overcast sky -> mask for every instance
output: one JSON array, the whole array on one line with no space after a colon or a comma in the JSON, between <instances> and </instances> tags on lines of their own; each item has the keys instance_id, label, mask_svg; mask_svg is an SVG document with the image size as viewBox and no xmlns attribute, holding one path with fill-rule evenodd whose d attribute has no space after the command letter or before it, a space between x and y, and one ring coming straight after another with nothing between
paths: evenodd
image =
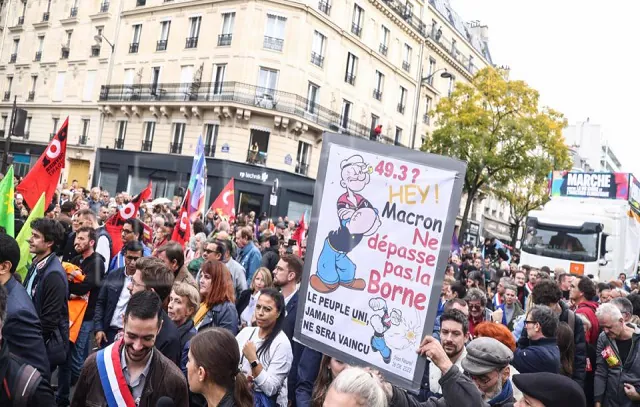
<instances>
[{"instance_id":1,"label":"overcast sky","mask_svg":"<svg viewBox=\"0 0 640 407\"><path fill-rule=\"evenodd\" d=\"M611 147L622 163L624 170L640 175L640 133L637 128L640 117L640 52L638 45L640 38L640 1L634 0L461 0L450 0L453 9L466 21L478 20L489 27L489 45L494 64L511 66L511 79L521 79L540 92L542 103L564 113L571 125L590 118L590 123L602 124L605 137L609 138Z\"/></svg>"}]
</instances>

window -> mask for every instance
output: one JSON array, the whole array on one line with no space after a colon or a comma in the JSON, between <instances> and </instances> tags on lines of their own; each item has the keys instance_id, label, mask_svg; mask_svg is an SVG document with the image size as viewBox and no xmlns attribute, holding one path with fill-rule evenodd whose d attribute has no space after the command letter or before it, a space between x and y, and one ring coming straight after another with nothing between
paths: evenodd
<instances>
[{"instance_id":1,"label":"window","mask_svg":"<svg viewBox=\"0 0 640 407\"><path fill-rule=\"evenodd\" d=\"M405 71L409 72L410 70L411 63L412 57L412 49L409 45L405 43L403 49L403 61L402 66Z\"/></svg>"},{"instance_id":2,"label":"window","mask_svg":"<svg viewBox=\"0 0 640 407\"><path fill-rule=\"evenodd\" d=\"M378 100L381 100L382 96L384 81L384 75L380 72L376 70L374 80L374 84L373 97Z\"/></svg>"},{"instance_id":3,"label":"window","mask_svg":"<svg viewBox=\"0 0 640 407\"><path fill-rule=\"evenodd\" d=\"M264 48L278 51L282 51L283 47L284 37L284 32L286 19L285 17L269 14L268 13L267 18L266 27L264 39Z\"/></svg>"},{"instance_id":4,"label":"window","mask_svg":"<svg viewBox=\"0 0 640 407\"><path fill-rule=\"evenodd\" d=\"M193 17L189 18L190 24L189 30L189 34L186 41L186 48L196 48L197 46L201 21L201 16L196 16L198 17Z\"/></svg>"},{"instance_id":5,"label":"window","mask_svg":"<svg viewBox=\"0 0 640 407\"><path fill-rule=\"evenodd\" d=\"M155 132L156 122L152 121L145 122L145 130L144 139L142 145L142 151L148 152L152 151L153 140Z\"/></svg>"},{"instance_id":6,"label":"window","mask_svg":"<svg viewBox=\"0 0 640 407\"><path fill-rule=\"evenodd\" d=\"M248 153L247 158L247 162L251 164L262 165L266 165L270 133L269 132L255 129L252 129L250 135L250 141Z\"/></svg>"},{"instance_id":7,"label":"window","mask_svg":"<svg viewBox=\"0 0 640 407\"><path fill-rule=\"evenodd\" d=\"M90 120L88 119L82 119L82 132L79 140L79 144L82 145L86 145L88 140L88 136L89 130Z\"/></svg>"},{"instance_id":8,"label":"window","mask_svg":"<svg viewBox=\"0 0 640 407\"><path fill-rule=\"evenodd\" d=\"M181 82L181 93L185 96L185 100L188 100L189 92L190 92L191 84L193 80L193 65L189 65L185 66L182 66L181 69L180 84Z\"/></svg>"},{"instance_id":9,"label":"window","mask_svg":"<svg viewBox=\"0 0 640 407\"><path fill-rule=\"evenodd\" d=\"M151 95L156 96L157 96L157 93L159 82L161 68L159 67L154 67L152 68L151 89Z\"/></svg>"},{"instance_id":10,"label":"window","mask_svg":"<svg viewBox=\"0 0 640 407\"><path fill-rule=\"evenodd\" d=\"M121 120L117 122L117 132L118 136L116 140L115 141L114 148L117 149L123 149L126 135L127 127L128 122L125 120Z\"/></svg>"},{"instance_id":11,"label":"window","mask_svg":"<svg viewBox=\"0 0 640 407\"><path fill-rule=\"evenodd\" d=\"M405 110L407 94L407 90L404 87L400 86L400 96L397 110L398 110L399 113L404 114Z\"/></svg>"},{"instance_id":12,"label":"window","mask_svg":"<svg viewBox=\"0 0 640 407\"><path fill-rule=\"evenodd\" d=\"M226 64L220 64L218 65L214 65L212 83L213 81L213 85L212 94L214 95L218 95L222 94L226 70Z\"/></svg>"},{"instance_id":13,"label":"window","mask_svg":"<svg viewBox=\"0 0 640 407\"><path fill-rule=\"evenodd\" d=\"M319 86L309 81L308 87L306 111L312 114L317 113L318 95L319 91Z\"/></svg>"},{"instance_id":14,"label":"window","mask_svg":"<svg viewBox=\"0 0 640 407\"><path fill-rule=\"evenodd\" d=\"M349 52L348 54L346 68L345 78L345 82L350 83L348 84L354 85L355 83L357 64L357 57L353 54Z\"/></svg>"},{"instance_id":15,"label":"window","mask_svg":"<svg viewBox=\"0 0 640 407\"><path fill-rule=\"evenodd\" d=\"M83 94L82 101L92 101L93 97L93 93L96 75L97 71L93 70L87 71L86 78L84 84Z\"/></svg>"},{"instance_id":16,"label":"window","mask_svg":"<svg viewBox=\"0 0 640 407\"><path fill-rule=\"evenodd\" d=\"M24 138L27 139L29 138L31 124L32 122L32 117L30 116L26 119L24 127Z\"/></svg>"},{"instance_id":17,"label":"window","mask_svg":"<svg viewBox=\"0 0 640 407\"><path fill-rule=\"evenodd\" d=\"M230 12L222 14L223 23L222 26L222 31L218 39L218 46L227 46L231 45L233 29L235 18L235 12Z\"/></svg>"},{"instance_id":18,"label":"window","mask_svg":"<svg viewBox=\"0 0 640 407\"><path fill-rule=\"evenodd\" d=\"M455 57L456 51L457 53L456 41L455 39L452 39L451 52Z\"/></svg>"},{"instance_id":19,"label":"window","mask_svg":"<svg viewBox=\"0 0 640 407\"><path fill-rule=\"evenodd\" d=\"M324 57L324 53L326 38L323 34L317 31L314 31L313 43L312 44L311 62L319 67L323 66Z\"/></svg>"},{"instance_id":20,"label":"window","mask_svg":"<svg viewBox=\"0 0 640 407\"><path fill-rule=\"evenodd\" d=\"M67 32L66 30L67 36L67 41L66 46L69 47L70 47L71 40L72 38L73 30L68 30Z\"/></svg>"},{"instance_id":21,"label":"window","mask_svg":"<svg viewBox=\"0 0 640 407\"><path fill-rule=\"evenodd\" d=\"M351 32L357 36L361 36L362 32L362 26L364 18L364 11L361 7L356 4L354 4Z\"/></svg>"},{"instance_id":22,"label":"window","mask_svg":"<svg viewBox=\"0 0 640 407\"><path fill-rule=\"evenodd\" d=\"M53 123L53 127L52 132L50 135L50 141L55 136L58 130L59 118L57 117L53 117L55 118L52 118Z\"/></svg>"},{"instance_id":23,"label":"window","mask_svg":"<svg viewBox=\"0 0 640 407\"><path fill-rule=\"evenodd\" d=\"M160 22L161 26L160 38L157 43L156 50L157 51L165 51L167 48L169 33L170 33L171 21L162 21L161 24Z\"/></svg>"},{"instance_id":24,"label":"window","mask_svg":"<svg viewBox=\"0 0 640 407\"><path fill-rule=\"evenodd\" d=\"M301 141L299 141L296 161L296 165L295 172L302 175L308 175L308 169L310 160L311 148L311 144Z\"/></svg>"},{"instance_id":25,"label":"window","mask_svg":"<svg viewBox=\"0 0 640 407\"><path fill-rule=\"evenodd\" d=\"M385 55L386 56L388 52L388 48L389 42L390 32L388 28L383 25L381 27L381 36L379 49L381 54Z\"/></svg>"},{"instance_id":26,"label":"window","mask_svg":"<svg viewBox=\"0 0 640 407\"><path fill-rule=\"evenodd\" d=\"M219 126L218 124L205 124L205 139L204 150L205 156L213 157L215 155Z\"/></svg>"},{"instance_id":27,"label":"window","mask_svg":"<svg viewBox=\"0 0 640 407\"><path fill-rule=\"evenodd\" d=\"M343 100L341 114L341 127L344 129L348 128L352 106L351 102L347 100Z\"/></svg>"},{"instance_id":28,"label":"window","mask_svg":"<svg viewBox=\"0 0 640 407\"><path fill-rule=\"evenodd\" d=\"M378 125L379 123L379 116L375 115L376 114L371 114L371 131L373 132Z\"/></svg>"},{"instance_id":29,"label":"window","mask_svg":"<svg viewBox=\"0 0 640 407\"><path fill-rule=\"evenodd\" d=\"M423 118L423 123L429 125L430 123L430 112L432 103L432 99L431 98L427 96L426 98L426 102L425 111Z\"/></svg>"},{"instance_id":30,"label":"window","mask_svg":"<svg viewBox=\"0 0 640 407\"><path fill-rule=\"evenodd\" d=\"M4 137L6 132L7 124L8 120L8 116L5 114L3 114L2 117L2 129L0 129L1 133L2 131L1 136Z\"/></svg>"},{"instance_id":31,"label":"window","mask_svg":"<svg viewBox=\"0 0 640 407\"><path fill-rule=\"evenodd\" d=\"M275 89L277 85L278 71L265 68L261 67L259 72L258 85L258 92L263 98L266 97L272 101L275 93Z\"/></svg>"},{"instance_id":32,"label":"window","mask_svg":"<svg viewBox=\"0 0 640 407\"><path fill-rule=\"evenodd\" d=\"M396 127L394 141L395 145L401 145L402 138L402 134L403 130L399 127Z\"/></svg>"},{"instance_id":33,"label":"window","mask_svg":"<svg viewBox=\"0 0 640 407\"><path fill-rule=\"evenodd\" d=\"M19 46L20 39L19 38L15 38L13 42L13 53L16 54L17 54Z\"/></svg>"},{"instance_id":34,"label":"window","mask_svg":"<svg viewBox=\"0 0 640 407\"><path fill-rule=\"evenodd\" d=\"M176 154L181 154L182 147L186 125L185 123L174 123L174 129L170 152Z\"/></svg>"},{"instance_id":35,"label":"window","mask_svg":"<svg viewBox=\"0 0 640 407\"><path fill-rule=\"evenodd\" d=\"M63 97L64 86L65 84L66 72L58 72L57 74L54 95L54 101L61 101Z\"/></svg>"},{"instance_id":36,"label":"window","mask_svg":"<svg viewBox=\"0 0 640 407\"><path fill-rule=\"evenodd\" d=\"M133 30L132 43L139 43L140 41L142 26L142 24L137 24L133 25Z\"/></svg>"},{"instance_id":37,"label":"window","mask_svg":"<svg viewBox=\"0 0 640 407\"><path fill-rule=\"evenodd\" d=\"M44 36L39 36L38 39L38 51L36 52L35 61L40 61L42 56L42 52L44 47Z\"/></svg>"},{"instance_id":38,"label":"window","mask_svg":"<svg viewBox=\"0 0 640 407\"><path fill-rule=\"evenodd\" d=\"M31 80L32 78L31 88L31 92L35 92L36 88L37 81L38 77L37 75L32 75Z\"/></svg>"},{"instance_id":39,"label":"window","mask_svg":"<svg viewBox=\"0 0 640 407\"><path fill-rule=\"evenodd\" d=\"M436 60L432 58L430 58L429 61L429 66L427 78L428 78L427 82L429 85L433 85L433 77L436 70Z\"/></svg>"},{"instance_id":40,"label":"window","mask_svg":"<svg viewBox=\"0 0 640 407\"><path fill-rule=\"evenodd\" d=\"M327 15L330 15L331 4L330 4L329 0L320 0L318 5L318 9Z\"/></svg>"}]
</instances>

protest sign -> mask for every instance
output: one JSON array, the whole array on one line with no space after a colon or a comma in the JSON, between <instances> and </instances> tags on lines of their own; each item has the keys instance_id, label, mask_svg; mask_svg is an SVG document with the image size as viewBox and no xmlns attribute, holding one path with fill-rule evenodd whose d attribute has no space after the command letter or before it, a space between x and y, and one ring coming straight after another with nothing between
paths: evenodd
<instances>
[{"instance_id":1,"label":"protest sign","mask_svg":"<svg viewBox=\"0 0 640 407\"><path fill-rule=\"evenodd\" d=\"M373 366L383 372L386 379L405 388L418 389L424 371L425 359L417 356L416 351L423 336L431 333L437 310L444 272L451 244L455 218L458 212L466 164L454 159L325 132L314 198L303 280L300 288L295 337L305 345L350 364Z\"/></svg>"}]
</instances>

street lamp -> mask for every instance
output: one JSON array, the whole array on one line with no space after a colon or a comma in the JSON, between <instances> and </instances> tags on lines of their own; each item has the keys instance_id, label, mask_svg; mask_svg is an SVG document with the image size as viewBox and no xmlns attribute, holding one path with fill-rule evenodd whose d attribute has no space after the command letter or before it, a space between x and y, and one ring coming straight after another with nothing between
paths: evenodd
<instances>
[{"instance_id":1,"label":"street lamp","mask_svg":"<svg viewBox=\"0 0 640 407\"><path fill-rule=\"evenodd\" d=\"M452 74L448 72L446 68L441 68L425 77L421 78L420 83L420 87L423 86L431 80L437 73L443 71L440 75L441 78L445 78L449 79L454 78ZM420 91L419 89L417 101L415 105L415 110L413 128L413 134L411 146L412 151L415 147L415 141L417 133L417 127L419 111L420 97Z\"/></svg>"},{"instance_id":2,"label":"street lamp","mask_svg":"<svg viewBox=\"0 0 640 407\"><path fill-rule=\"evenodd\" d=\"M102 43L103 38L111 47L113 53L115 46L115 45L111 43L108 39L101 34L99 34L94 36L94 40L98 43Z\"/></svg>"}]
</instances>

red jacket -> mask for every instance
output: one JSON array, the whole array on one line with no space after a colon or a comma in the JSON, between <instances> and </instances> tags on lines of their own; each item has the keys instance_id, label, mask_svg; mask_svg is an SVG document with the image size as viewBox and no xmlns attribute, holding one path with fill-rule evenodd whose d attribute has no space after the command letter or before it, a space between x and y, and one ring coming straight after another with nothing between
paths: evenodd
<instances>
[{"instance_id":1,"label":"red jacket","mask_svg":"<svg viewBox=\"0 0 640 407\"><path fill-rule=\"evenodd\" d=\"M600 331L599 323L596 315L596 311L598 307L598 303L591 301L580 302L577 307L575 311L577 314L581 314L587 317L591 324L591 328L588 330L585 329L585 338L587 343L592 345L596 345Z\"/></svg>"}]
</instances>

